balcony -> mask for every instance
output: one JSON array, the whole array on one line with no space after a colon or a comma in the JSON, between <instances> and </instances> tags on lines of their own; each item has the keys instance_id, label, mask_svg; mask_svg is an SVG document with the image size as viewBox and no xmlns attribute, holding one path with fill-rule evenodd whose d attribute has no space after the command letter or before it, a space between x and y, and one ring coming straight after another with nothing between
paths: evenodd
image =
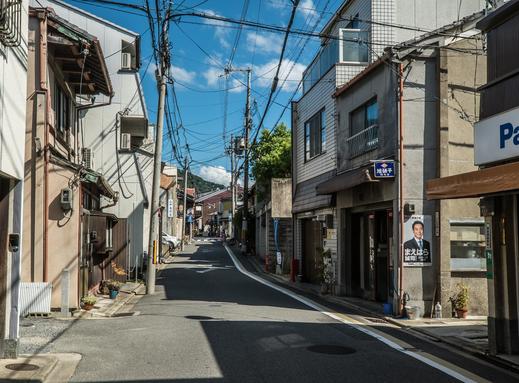
<instances>
[{"instance_id":1,"label":"balcony","mask_svg":"<svg viewBox=\"0 0 519 383\"><path fill-rule=\"evenodd\" d=\"M350 137L346 141L350 160L351 159L378 148L379 141L378 130L378 125L373 125Z\"/></svg>"}]
</instances>

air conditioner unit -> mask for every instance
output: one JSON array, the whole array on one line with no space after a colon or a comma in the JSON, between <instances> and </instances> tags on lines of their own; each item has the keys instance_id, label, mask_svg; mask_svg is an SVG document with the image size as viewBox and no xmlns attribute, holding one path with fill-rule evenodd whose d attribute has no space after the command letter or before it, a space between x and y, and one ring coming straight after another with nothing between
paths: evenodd
<instances>
[{"instance_id":1,"label":"air conditioner unit","mask_svg":"<svg viewBox=\"0 0 519 383\"><path fill-rule=\"evenodd\" d=\"M89 148L83 148L82 151L82 158L84 166L89 169L95 170L94 167L94 156L92 150Z\"/></svg>"},{"instance_id":2,"label":"air conditioner unit","mask_svg":"<svg viewBox=\"0 0 519 383\"><path fill-rule=\"evenodd\" d=\"M124 69L128 69L126 70L132 69L132 57L130 53L122 53L122 57L121 68Z\"/></svg>"},{"instance_id":3,"label":"air conditioner unit","mask_svg":"<svg viewBox=\"0 0 519 383\"><path fill-rule=\"evenodd\" d=\"M130 150L131 148L131 134L129 133L122 133L121 136L121 144L120 146L121 150Z\"/></svg>"}]
</instances>

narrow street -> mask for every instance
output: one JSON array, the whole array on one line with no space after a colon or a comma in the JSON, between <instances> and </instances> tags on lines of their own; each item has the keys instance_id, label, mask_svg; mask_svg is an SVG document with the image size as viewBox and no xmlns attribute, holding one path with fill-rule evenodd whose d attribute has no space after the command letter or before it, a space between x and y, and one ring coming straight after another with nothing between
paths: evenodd
<instances>
[{"instance_id":1,"label":"narrow street","mask_svg":"<svg viewBox=\"0 0 519 383\"><path fill-rule=\"evenodd\" d=\"M390 325L369 323L356 313L329 309L327 315L307 305L321 305L287 290L279 291L252 278L247 259L237 255L238 267L219 240L196 240L183 255L178 255L158 274L156 295L142 297L131 310L138 315L106 319L60 321L69 325L48 345L46 351L64 353L78 353L83 356L71 381L84 382L116 381L125 382L220 382L430 382L479 381L508 382L519 381L516 375L475 358L463 356L453 351L413 337ZM47 320L35 320L36 328Z\"/></svg>"}]
</instances>

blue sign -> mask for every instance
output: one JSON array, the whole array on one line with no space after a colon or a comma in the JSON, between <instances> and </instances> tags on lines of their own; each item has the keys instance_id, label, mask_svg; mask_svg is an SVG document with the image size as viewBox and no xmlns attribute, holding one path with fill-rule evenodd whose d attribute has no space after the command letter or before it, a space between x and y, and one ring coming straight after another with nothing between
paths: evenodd
<instances>
[{"instance_id":1,"label":"blue sign","mask_svg":"<svg viewBox=\"0 0 519 383\"><path fill-rule=\"evenodd\" d=\"M374 161L374 174L375 178L391 178L395 177L395 170L394 161L392 160L376 160L378 161Z\"/></svg>"},{"instance_id":2,"label":"blue sign","mask_svg":"<svg viewBox=\"0 0 519 383\"><path fill-rule=\"evenodd\" d=\"M193 216L191 215L187 215L186 218L187 223L193 223Z\"/></svg>"}]
</instances>

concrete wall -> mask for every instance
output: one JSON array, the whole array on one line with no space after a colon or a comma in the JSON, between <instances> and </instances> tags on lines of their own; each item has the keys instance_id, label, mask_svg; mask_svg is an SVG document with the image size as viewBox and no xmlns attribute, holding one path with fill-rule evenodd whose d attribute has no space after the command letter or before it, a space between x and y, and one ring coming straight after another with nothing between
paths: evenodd
<instances>
[{"instance_id":1,"label":"concrete wall","mask_svg":"<svg viewBox=\"0 0 519 383\"><path fill-rule=\"evenodd\" d=\"M440 118L440 143L438 151L439 169L438 177L443 177L478 170L474 165L473 136L473 123L479 119L479 94L473 91L486 82L486 61L485 57L459 52L454 55L449 50L441 50L438 60L438 64L442 74L439 79L439 98L446 101L439 104ZM457 292L457 284L462 283L467 285L469 289L469 310L471 315L487 315L488 301L486 272L456 271L451 270L451 221L476 221L480 218L479 199L473 199L445 200L438 202L440 214L440 252L441 256L440 273L441 294L440 299L445 315L449 315L451 307L448 299ZM475 41L462 41L451 45L457 48L474 48ZM481 48L482 39L476 45Z\"/></svg>"}]
</instances>

